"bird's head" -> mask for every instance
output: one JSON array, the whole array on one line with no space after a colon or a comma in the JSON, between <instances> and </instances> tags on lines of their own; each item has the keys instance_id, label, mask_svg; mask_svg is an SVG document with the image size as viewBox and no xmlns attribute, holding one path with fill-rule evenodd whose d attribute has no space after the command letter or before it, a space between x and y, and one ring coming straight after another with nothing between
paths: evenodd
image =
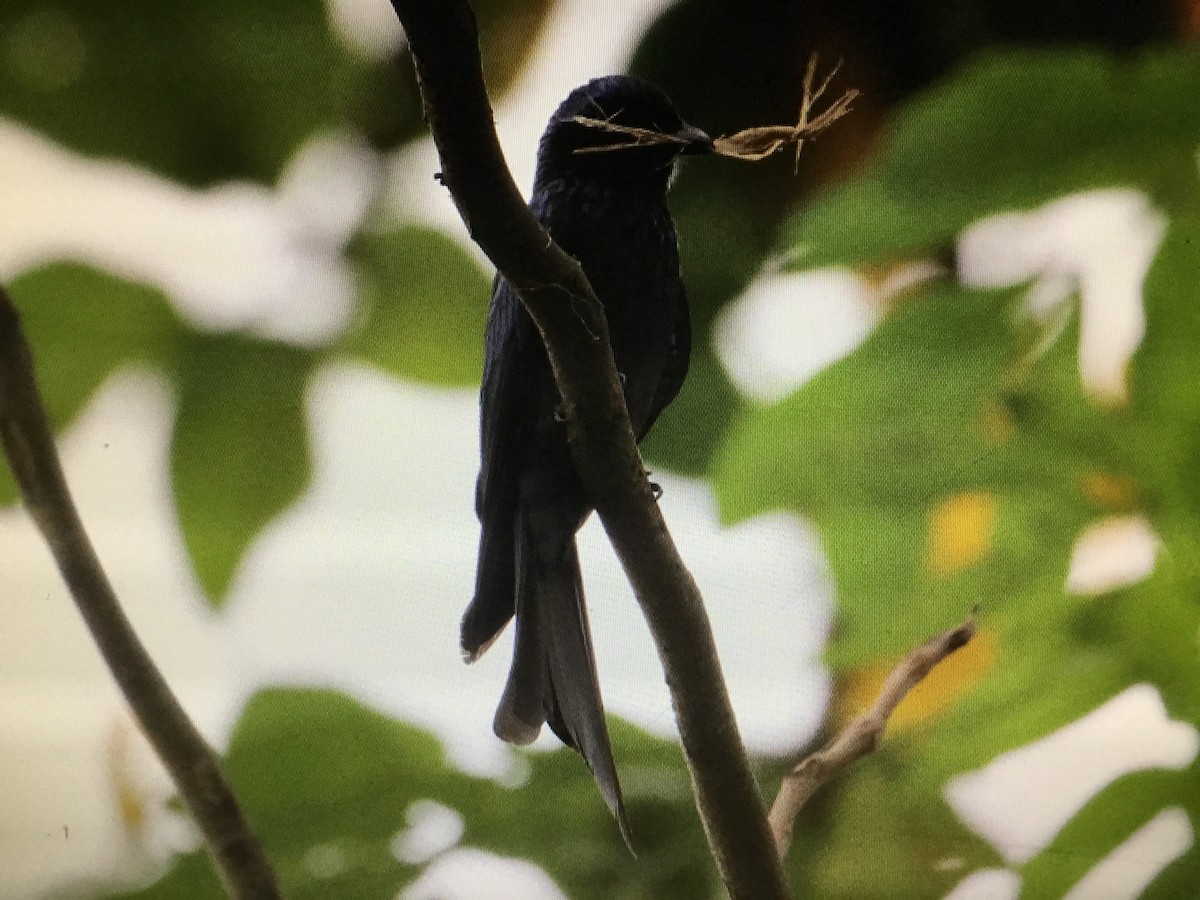
<instances>
[{"instance_id":1,"label":"bird's head","mask_svg":"<svg viewBox=\"0 0 1200 900\"><path fill-rule=\"evenodd\" d=\"M557 179L568 178L594 181L616 189L629 188L664 196L679 155L711 152L714 144L708 135L683 121L665 93L652 83L633 76L609 76L595 79L572 91L554 113L541 139L539 149L536 182L540 186ZM596 128L576 121L577 116L607 122L615 125L649 130L670 136L673 140L635 145L630 134ZM577 152L606 146L620 146L616 149L597 152Z\"/></svg>"}]
</instances>

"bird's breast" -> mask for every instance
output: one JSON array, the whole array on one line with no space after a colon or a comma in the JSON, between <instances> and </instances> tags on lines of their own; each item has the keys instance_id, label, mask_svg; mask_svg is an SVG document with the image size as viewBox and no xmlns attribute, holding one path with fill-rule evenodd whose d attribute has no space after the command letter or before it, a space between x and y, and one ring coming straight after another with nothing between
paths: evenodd
<instances>
[{"instance_id":1,"label":"bird's breast","mask_svg":"<svg viewBox=\"0 0 1200 900\"><path fill-rule=\"evenodd\" d=\"M542 218L556 242L579 261L605 311L616 364L625 380L626 401L635 426L647 414L673 344L679 299L682 295L676 230L664 201L590 186L562 187L543 203Z\"/></svg>"}]
</instances>

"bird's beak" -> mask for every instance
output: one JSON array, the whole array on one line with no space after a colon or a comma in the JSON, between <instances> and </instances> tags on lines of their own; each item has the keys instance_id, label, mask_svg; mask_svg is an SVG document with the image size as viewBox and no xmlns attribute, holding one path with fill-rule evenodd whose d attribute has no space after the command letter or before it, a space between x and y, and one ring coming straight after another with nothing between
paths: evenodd
<instances>
[{"instance_id":1,"label":"bird's beak","mask_svg":"<svg viewBox=\"0 0 1200 900\"><path fill-rule=\"evenodd\" d=\"M683 142L681 153L685 155L701 155L713 152L713 140L706 132L689 125L684 125L681 129L675 132L674 136Z\"/></svg>"}]
</instances>

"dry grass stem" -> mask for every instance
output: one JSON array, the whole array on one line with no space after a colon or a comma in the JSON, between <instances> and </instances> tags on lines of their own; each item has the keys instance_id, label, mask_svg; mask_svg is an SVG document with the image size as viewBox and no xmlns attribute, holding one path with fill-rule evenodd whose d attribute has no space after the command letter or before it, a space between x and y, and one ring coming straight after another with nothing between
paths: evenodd
<instances>
[{"instance_id":1,"label":"dry grass stem","mask_svg":"<svg viewBox=\"0 0 1200 900\"><path fill-rule=\"evenodd\" d=\"M796 124L757 126L714 139L714 153L751 162L761 160L794 145L797 167L804 141L813 138L851 111L851 104L861 93L855 89L849 89L814 117L813 110L842 66L840 61L820 82L816 84L817 55L813 54L809 59L803 83L802 98ZM684 140L673 134L619 124L610 120L576 116L572 121L603 131L627 136L631 139L624 142L577 149L575 153L607 152L661 144L684 144Z\"/></svg>"},{"instance_id":2,"label":"dry grass stem","mask_svg":"<svg viewBox=\"0 0 1200 900\"><path fill-rule=\"evenodd\" d=\"M574 116L571 121L600 130L630 136L632 140L622 143L581 148L575 149L572 153L581 154L616 151L641 146L648 146L667 143L684 144L685 140L675 135L632 126L627 126L605 119L599 119L583 116Z\"/></svg>"}]
</instances>

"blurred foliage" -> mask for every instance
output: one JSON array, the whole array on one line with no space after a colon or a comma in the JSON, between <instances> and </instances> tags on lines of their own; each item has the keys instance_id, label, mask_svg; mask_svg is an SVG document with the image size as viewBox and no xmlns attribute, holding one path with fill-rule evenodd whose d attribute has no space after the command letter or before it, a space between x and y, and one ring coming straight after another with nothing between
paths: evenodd
<instances>
[{"instance_id":1,"label":"blurred foliage","mask_svg":"<svg viewBox=\"0 0 1200 900\"><path fill-rule=\"evenodd\" d=\"M360 274L360 313L348 332L324 349L300 348L242 333L210 333L179 320L159 292L77 264L50 265L24 274L11 285L11 293L24 321L46 402L56 429L70 425L99 385L121 365L144 364L166 376L178 390L179 403L172 435L170 463L178 519L197 577L214 606L223 602L245 552L264 527L299 498L309 483L312 468L304 400L309 375L318 362L364 360L394 375L450 385L471 384L479 379L489 281L470 256L449 238L425 228L407 227L359 237L349 252ZM16 488L6 466L0 473L0 503L16 500Z\"/></svg>"},{"instance_id":2,"label":"blurred foliage","mask_svg":"<svg viewBox=\"0 0 1200 900\"><path fill-rule=\"evenodd\" d=\"M116 16L109 7L86 0L59 0L51 6L35 0L7 0L0 11L0 33L6 36L0 73L0 112L28 122L56 139L90 154L121 157L194 185L237 176L272 182L297 144L319 127L330 127L344 118L366 66L338 43L330 31L323 0L181 0L166 5L149 0L129 0Z\"/></svg>"},{"instance_id":3,"label":"blurred foliage","mask_svg":"<svg viewBox=\"0 0 1200 900\"><path fill-rule=\"evenodd\" d=\"M372 61L356 55L332 29L324 0L180 0L167 4L138 0L122 4L120 15L90 0L7 0L0 8L0 113L18 119L87 154L120 157L194 186L235 177L273 183L298 145L318 131L351 127L364 132L379 148L391 148L421 132L423 123L410 60L403 52L397 58ZM477 4L486 71L493 89L502 90L513 78L536 39L549 5L548 0L486 0Z\"/></svg>"},{"instance_id":4,"label":"blurred foliage","mask_svg":"<svg viewBox=\"0 0 1200 900\"><path fill-rule=\"evenodd\" d=\"M208 596L217 602L224 598L242 554L263 527L301 495L309 480L311 464L303 400L315 354L295 347L242 336L192 334L184 344L178 366L179 408L171 444L171 473L179 521L195 570Z\"/></svg>"},{"instance_id":5,"label":"blurred foliage","mask_svg":"<svg viewBox=\"0 0 1200 900\"><path fill-rule=\"evenodd\" d=\"M184 330L163 296L156 290L128 283L80 265L63 263L24 273L11 284L10 293L21 317L28 343L32 348L39 387L53 426L59 430L78 415L103 381L120 366L130 364L159 365L172 358ZM17 489L7 465L0 467L0 503L9 503L17 499Z\"/></svg>"},{"instance_id":6,"label":"blurred foliage","mask_svg":"<svg viewBox=\"0 0 1200 900\"><path fill-rule=\"evenodd\" d=\"M350 251L360 278L360 323L342 342L346 354L359 357L396 376L452 385L478 384L482 371L482 345L491 281L462 247L437 231L409 225L387 232L362 235Z\"/></svg>"},{"instance_id":7,"label":"blurred foliage","mask_svg":"<svg viewBox=\"0 0 1200 900\"><path fill-rule=\"evenodd\" d=\"M1161 509L1181 508L1186 512L1200 508L1200 485L1187 468L1200 454L1200 391L1194 390L1195 352L1200 340L1200 290L1197 285L1197 274L1200 270L1200 202L1192 210L1178 214L1143 287L1148 328L1130 374L1132 402L1149 428L1142 458L1143 465L1160 465L1150 480L1160 486L1153 503Z\"/></svg>"},{"instance_id":8,"label":"blurred foliage","mask_svg":"<svg viewBox=\"0 0 1200 900\"><path fill-rule=\"evenodd\" d=\"M55 264L25 273L11 285L11 294L22 316L41 389L56 430L70 425L100 384L120 367L132 364L148 366L167 377L179 391L179 404L171 442L171 472L180 525L198 577L213 603L220 604L245 550L264 526L299 497L308 481L311 464L303 406L304 388L317 353L246 335L213 335L185 326L157 291L75 264ZM16 490L6 466L0 474L0 502L16 500Z\"/></svg>"},{"instance_id":9,"label":"blurred foliage","mask_svg":"<svg viewBox=\"0 0 1200 900\"><path fill-rule=\"evenodd\" d=\"M826 552L838 577L840 620L844 630L831 649L831 660L839 666L864 664L880 653L897 653L920 641L936 622L951 623L974 602L1012 604L1020 616L1063 581L1071 540L1099 510L1084 494L1084 478L1105 462L1077 458L1076 447L1103 446L1102 421L1083 398L1075 368L1071 329L1028 371L1022 366L1039 336L1035 328L1015 328L1017 291L981 292L946 285L933 287L919 300L906 301L849 359L826 370L801 390L776 405L749 414L735 432L715 474L724 515L736 520L776 506L800 510L820 527ZM962 540L963 528L973 522L968 500L981 493L995 502L998 520L983 557L937 549L941 530ZM885 631L880 630L879 609L890 609ZM1031 597L1019 590L1028 583L1036 586ZM940 532L929 528L943 514Z\"/></svg>"},{"instance_id":10,"label":"blurred foliage","mask_svg":"<svg viewBox=\"0 0 1200 900\"><path fill-rule=\"evenodd\" d=\"M855 179L824 194L792 221L786 242L795 249L795 263L805 267L883 262L942 246L972 221L997 211L1027 208L1074 191L1110 186L1140 187L1168 210L1196 203L1194 140L1200 124L1200 106L1179 101L1200 91L1200 58L1194 53L1163 49L1126 62L1093 52L1064 50L1055 52L989 53L938 87L915 99L892 124L884 153Z\"/></svg>"},{"instance_id":11,"label":"blurred foliage","mask_svg":"<svg viewBox=\"0 0 1200 900\"><path fill-rule=\"evenodd\" d=\"M1193 374L1200 337L1200 185L1196 166L1200 121L1187 97L1200 95L1200 59L1193 53L1162 50L1121 62L1091 51L992 53L911 102L898 115L876 162L796 216L785 239L797 266L886 262L937 248L986 214L1034 206L1083 189L1113 185L1141 187L1171 216L1170 228L1145 283L1147 333L1130 372L1132 400L1126 408L1101 408L1085 395L1078 376L1078 311L1041 323L1023 311L1023 290L973 291L944 278L912 289L861 347L777 404L746 411L731 429L713 472L725 517L735 520L776 508L794 509L817 523L837 581L840 621L828 653L842 692L875 678L908 647L980 603L995 659L962 675L957 694L921 727L903 729L825 802L829 820L810 823L817 845L804 879L816 896L868 896L883 870L849 883L842 868L864 851L837 839L845 822L872 823L871 848L886 848L909 877L883 894L936 897L937 859L975 860L969 851L953 851L953 821L931 839L910 824L950 818L940 793L947 780L1071 722L1135 682L1154 684L1173 718L1200 725L1200 496L1194 475L1200 455L1200 407ZM1179 771L1136 772L1101 791L1023 871L1023 897L1058 896L1165 807L1181 808L1200 829L1200 763ZM1084 526L1107 515L1146 514L1162 543L1153 577L1102 597L1067 596L1063 586L1074 543ZM1162 872L1147 896L1181 896L1179 886L1200 884L1200 852L1194 848ZM889 821L876 810L883 792L906 813ZM863 791L880 770L891 772L885 789Z\"/></svg>"},{"instance_id":12,"label":"blurred foliage","mask_svg":"<svg viewBox=\"0 0 1200 900\"><path fill-rule=\"evenodd\" d=\"M415 801L430 800L454 810L464 822L461 844L504 856L526 858L542 866L572 898L603 900L650 897L689 899L711 895L716 887L714 866L696 864L705 858L704 838L691 804L690 786L676 747L614 720L613 744L621 764L628 808L638 847L637 859L632 858L596 791L590 774L571 751L521 754L529 775L518 788L466 775L449 764L435 738L332 692L280 689L257 694L238 723L227 757L228 772L247 814L262 836L287 896L296 900L376 900L393 896L420 874L421 864L405 861L392 848ZM205 854L194 853L178 858L170 871L150 888L122 896L144 900L216 900L223 895ZM337 864L317 865L316 856Z\"/></svg>"},{"instance_id":13,"label":"blurred foliage","mask_svg":"<svg viewBox=\"0 0 1200 900\"><path fill-rule=\"evenodd\" d=\"M943 805L911 792L897 791L894 785L908 777L911 769L924 764L924 751L910 745L871 756L857 765L852 778L839 785L837 791L817 795L797 822L787 863L789 880L795 897L864 898L944 897L966 870L997 865L997 856L987 843L972 833ZM944 865L947 859L956 861L954 866Z\"/></svg>"},{"instance_id":14,"label":"blurred foliage","mask_svg":"<svg viewBox=\"0 0 1200 900\"><path fill-rule=\"evenodd\" d=\"M360 280L359 313L349 332L322 349L300 350L247 335L213 335L177 318L158 292L75 264L29 271L12 286L40 361L41 382L56 428L68 425L98 385L122 363L147 363L168 375L180 389L180 406L172 443L171 470L180 525L198 577L214 604L222 602L245 550L265 525L300 496L311 476L303 397L309 371L320 359L353 358L367 361L395 375L454 385L478 381L489 279L452 239L426 229L411 227L358 236L346 253ZM320 129L358 129L380 150L422 134L424 125L410 59L402 49L392 60L366 61L341 43L322 0L180 3L161 8L138 1L117 16L85 0L65 0L50 6L17 0L0 8L0 114L12 116L85 153L118 157L191 185L238 177L272 182L302 143ZM476 5L485 73L493 92L503 91L520 71L552 6L548 0L484 0ZM8 470L0 474L0 503L17 498Z\"/></svg>"},{"instance_id":15,"label":"blurred foliage","mask_svg":"<svg viewBox=\"0 0 1200 900\"><path fill-rule=\"evenodd\" d=\"M247 814L262 836L288 897L376 900L393 896L418 877L429 860L410 861L398 849L415 803L432 801L458 813L464 826L456 845L531 861L544 868L572 900L630 900L710 897L719 895L719 882L694 811L689 780L677 747L617 720L610 721L638 855L632 858L578 756L564 749L546 753L517 752L529 772L518 787L466 775L448 763L436 738L331 691L273 689L252 698L236 728L226 759L227 770ZM995 853L943 809L932 816L886 786L912 763L882 758L868 762L850 792L857 818L802 823L787 868L794 885L822 884L821 896L906 896L914 881L925 882L932 864L951 853L969 864L994 865ZM206 854L197 851L177 858L164 876L145 889L112 895L130 900L216 900L223 896ZM934 876L930 884L945 892L958 874L954 870ZM893 838L897 827L919 840L919 853ZM860 856L868 851L881 862L864 868ZM764 780L775 783L783 770L772 768Z\"/></svg>"},{"instance_id":16,"label":"blurred foliage","mask_svg":"<svg viewBox=\"0 0 1200 900\"><path fill-rule=\"evenodd\" d=\"M717 311L737 295L779 249L779 230L795 201L840 178L867 157L888 105L933 81L982 48L1006 40L1030 43L1079 41L1125 49L1170 36L1174 9L1170 0L1126 0L1080 15L1075 0L1012 3L1007 0L901 0L892 4L865 0L782 3L771 0L685 0L670 7L651 27L631 61L630 70L663 85L686 119L717 135L760 124L793 122L799 104L803 71L811 52L846 63L837 83L864 89L853 114L806 148L798 171L783 157L752 165L717 159L685 165L673 189L671 202L680 235L682 263L697 335L707 335ZM922 245L949 238L972 218L951 208L963 186L949 184L939 208L891 208L900 201L856 180L844 202L822 201L800 224L802 240L844 260L860 242L871 248L893 230ZM743 403L714 356L710 340L695 341L693 370L680 395L644 444L649 463L696 475L705 474L723 435L740 411ZM940 165L948 156L958 170L971 169L972 149L1006 146L1019 170L1028 149L1052 158L1056 145L1037 132L1039 110L1050 109L1073 90L1053 56L1028 75L1031 81L1043 77L1047 95L1030 108L1029 123L991 119L991 108L959 92L965 117L943 143L944 124L922 120L911 127L910 149L917 154L931 142L943 155L927 157L927 172L942 180ZM1110 96L1091 97L1097 115L1115 115ZM1158 100L1188 84L1161 84ZM1013 104L1002 107L1016 119L1023 111ZM789 249L797 244L794 231L782 241ZM1109 66L1094 55L1084 57L1093 65ZM968 190L964 202L977 201ZM1054 190L1064 186L1050 177Z\"/></svg>"}]
</instances>

